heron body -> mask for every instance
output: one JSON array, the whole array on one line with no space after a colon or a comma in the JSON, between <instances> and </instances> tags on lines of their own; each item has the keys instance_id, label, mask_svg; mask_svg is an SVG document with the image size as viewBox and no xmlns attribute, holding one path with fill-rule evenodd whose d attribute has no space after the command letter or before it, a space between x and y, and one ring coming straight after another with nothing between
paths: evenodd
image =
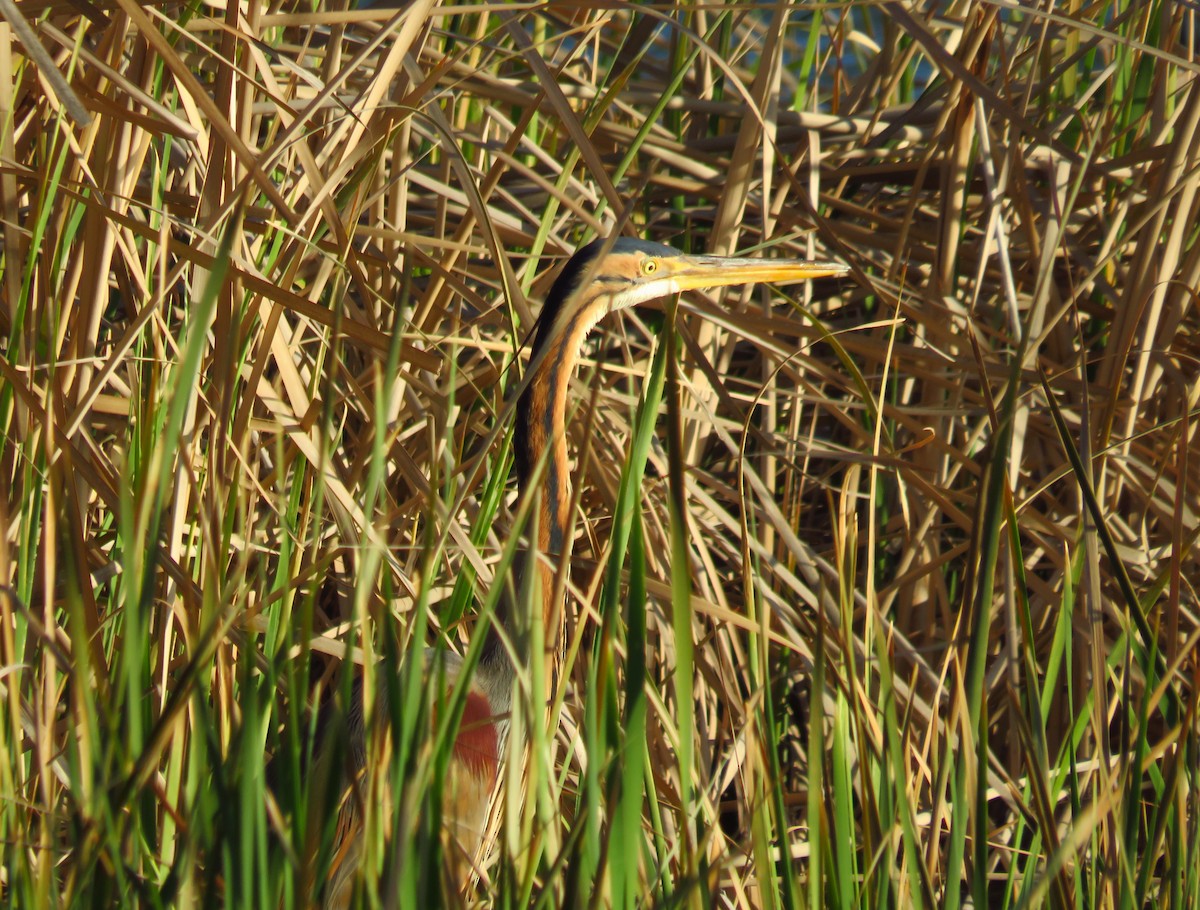
<instances>
[{"instance_id":1,"label":"heron body","mask_svg":"<svg viewBox=\"0 0 1200 910\"><path fill-rule=\"evenodd\" d=\"M789 282L844 274L846 267L831 262L791 259L691 256L667 245L629 238L593 241L576 252L556 279L541 311L531 353L530 374L518 401L514 431L515 465L520 497L536 497L536 538L531 552L526 552L516 570L523 576L533 572L534 600L540 604L549 652L556 658L561 647L562 608L554 599L555 566L563 552L569 520L571 481L565 426L570 381L589 332L609 313L688 290L763 282ZM516 665L528 656L512 652L518 629L529 626L518 611L531 609L504 596L468 689L462 721L453 750L449 779L445 781L443 815L452 851L472 861L482 858L490 800L499 778ZM344 845L334 872L327 906L345 906L360 850L356 844ZM445 685L453 687L462 666L455 658L446 659ZM519 579L516 591L530 588ZM363 756L361 743L351 752Z\"/></svg>"}]
</instances>

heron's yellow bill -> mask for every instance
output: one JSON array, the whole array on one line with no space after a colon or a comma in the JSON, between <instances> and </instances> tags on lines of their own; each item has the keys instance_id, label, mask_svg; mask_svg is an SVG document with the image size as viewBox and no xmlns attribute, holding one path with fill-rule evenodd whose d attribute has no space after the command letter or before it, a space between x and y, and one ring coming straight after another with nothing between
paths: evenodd
<instances>
[{"instance_id":1,"label":"heron's yellow bill","mask_svg":"<svg viewBox=\"0 0 1200 910\"><path fill-rule=\"evenodd\" d=\"M842 275L848 271L848 267L835 262L794 259L765 259L740 257L693 256L683 255L662 261L667 267L667 275L677 286L679 290L702 289L753 283L786 283Z\"/></svg>"}]
</instances>

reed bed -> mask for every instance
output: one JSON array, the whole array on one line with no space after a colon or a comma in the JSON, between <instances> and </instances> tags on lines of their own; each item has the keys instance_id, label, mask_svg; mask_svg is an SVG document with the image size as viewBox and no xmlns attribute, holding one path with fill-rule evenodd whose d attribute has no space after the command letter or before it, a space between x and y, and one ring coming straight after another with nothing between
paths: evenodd
<instances>
[{"instance_id":1,"label":"reed bed","mask_svg":"<svg viewBox=\"0 0 1200 910\"><path fill-rule=\"evenodd\" d=\"M366 807L361 906L1084 907L1200 907L1197 723L1200 425L1200 92L1196 10L1166 0L755 5L408 3L403 9L291 3L24 2L4 3L0 37L0 327L0 898L7 906L312 906L328 873L339 786L311 757L321 703L340 704L359 673L372 709L371 771L354 795ZM467 654L520 531L509 474L512 406L526 338L558 265L585 240L617 231L700 251L839 258L849 278L688 298L602 324L575 382L576 536L566 570L567 652L558 670L538 657L522 676L509 777L495 801L496 846L462 893L446 877L437 792L455 717L420 680L426 646Z\"/></svg>"}]
</instances>

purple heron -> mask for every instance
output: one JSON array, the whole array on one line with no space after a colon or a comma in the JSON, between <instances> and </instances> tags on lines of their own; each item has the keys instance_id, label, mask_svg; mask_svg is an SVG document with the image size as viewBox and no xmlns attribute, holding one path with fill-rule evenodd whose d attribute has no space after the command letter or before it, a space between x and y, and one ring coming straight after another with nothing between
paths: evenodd
<instances>
[{"instance_id":1,"label":"purple heron","mask_svg":"<svg viewBox=\"0 0 1200 910\"><path fill-rule=\"evenodd\" d=\"M842 275L848 268L833 262L790 259L766 259L688 255L668 245L628 238L592 241L574 254L555 281L540 314L531 353L531 373L517 404L514 437L519 497L537 496L535 560L527 554L521 565L536 572L534 602L540 602L549 651L556 659L561 637L561 605L554 602L554 562L562 557L571 500L570 468L564 427L569 383L588 333L607 314L684 291L763 282L788 282ZM511 642L518 641L519 611L504 598L469 686L462 721L454 746L443 811L446 832L457 840L461 856L473 861L482 858L490 800L499 778L515 671ZM354 871L359 861L361 831L352 808L346 809L326 906L344 906L349 902ZM360 719L351 743L350 771L360 770L365 759ZM447 660L446 684L451 687L461 664Z\"/></svg>"}]
</instances>

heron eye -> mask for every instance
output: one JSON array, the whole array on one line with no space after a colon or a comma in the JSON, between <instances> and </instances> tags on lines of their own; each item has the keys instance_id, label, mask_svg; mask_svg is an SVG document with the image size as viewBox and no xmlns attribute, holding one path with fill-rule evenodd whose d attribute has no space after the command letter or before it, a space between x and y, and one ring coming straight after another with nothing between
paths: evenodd
<instances>
[{"instance_id":1,"label":"heron eye","mask_svg":"<svg viewBox=\"0 0 1200 910\"><path fill-rule=\"evenodd\" d=\"M650 259L643 262L642 266L642 270L645 275L650 275L656 273L659 264L654 260Z\"/></svg>"}]
</instances>

